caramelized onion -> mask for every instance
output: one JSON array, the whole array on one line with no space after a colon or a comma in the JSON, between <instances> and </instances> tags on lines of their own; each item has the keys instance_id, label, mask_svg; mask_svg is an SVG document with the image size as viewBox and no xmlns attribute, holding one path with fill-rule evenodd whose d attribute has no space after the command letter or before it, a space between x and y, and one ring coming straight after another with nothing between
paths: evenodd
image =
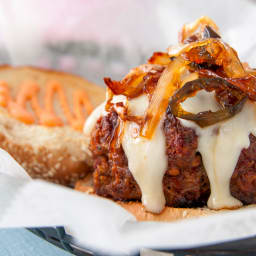
<instances>
[{"instance_id":1,"label":"caramelized onion","mask_svg":"<svg viewBox=\"0 0 256 256\"><path fill-rule=\"evenodd\" d=\"M226 80L239 88L248 95L250 99L256 101L256 78L254 75L250 74L247 75L241 78L225 78L225 80Z\"/></svg>"},{"instance_id":2,"label":"caramelized onion","mask_svg":"<svg viewBox=\"0 0 256 256\"><path fill-rule=\"evenodd\" d=\"M198 72L201 77L210 77L221 78L232 84L237 87L242 91L248 95L248 96L251 100L256 101L256 76L252 73L247 73L245 76L237 78L226 78L219 75L212 71L208 70L199 70Z\"/></svg>"},{"instance_id":3,"label":"caramelized onion","mask_svg":"<svg viewBox=\"0 0 256 256\"><path fill-rule=\"evenodd\" d=\"M219 34L215 31L211 28L213 27L207 25L204 29L203 34L203 39L210 38L221 38Z\"/></svg>"},{"instance_id":4,"label":"caramelized onion","mask_svg":"<svg viewBox=\"0 0 256 256\"><path fill-rule=\"evenodd\" d=\"M192 23L186 24L184 25L179 33L179 42L182 43L189 43L195 41L201 40L206 37L205 36L204 31L206 26L210 27L216 32L214 33L218 32L218 28L214 21L209 18L210 17L202 16L194 22ZM193 37L195 38L193 41Z\"/></svg>"},{"instance_id":5,"label":"caramelized onion","mask_svg":"<svg viewBox=\"0 0 256 256\"><path fill-rule=\"evenodd\" d=\"M181 87L181 80L180 78L182 69L186 66L183 58L178 57L171 62L166 68L159 79L148 108L146 114L145 118L144 123L141 128L141 135L147 138L151 138L154 133L155 129L159 122L162 116L165 112L168 105L169 99L177 89Z\"/></svg>"},{"instance_id":6,"label":"caramelized onion","mask_svg":"<svg viewBox=\"0 0 256 256\"><path fill-rule=\"evenodd\" d=\"M199 126L203 127L217 123L233 116L241 110L247 98L249 98L256 101L256 71L243 66L240 61L235 50L221 40L218 34L218 29L215 23L207 17L202 17L192 24L186 25L182 28L180 35L180 45L176 47L170 47L167 53L157 52L148 60L148 64L140 66L132 71L122 81L114 81L109 78L103 80L114 95L123 95L129 98L133 98L138 96L143 93L149 95L150 102L144 118L139 118L127 115L121 119L136 122L140 125L140 135L150 139L154 133L155 129L162 118L169 103L169 107L175 116L196 122ZM181 107L181 103L188 97L192 97L198 90L215 91L216 99L220 105L221 109L215 112L208 111L197 113L193 113L187 112ZM152 69L154 65L158 69Z\"/></svg>"},{"instance_id":7,"label":"caramelized onion","mask_svg":"<svg viewBox=\"0 0 256 256\"><path fill-rule=\"evenodd\" d=\"M149 64L145 64L137 67L131 70L131 72L126 75L121 81L116 81L112 80L108 77L104 78L104 82L114 95L120 95L120 94L128 97L129 98L133 98L138 96L143 93L143 91L148 89L150 88L145 88L145 84L147 85L148 83L145 83L145 79L146 80L150 80L152 77L153 81L158 76L160 72L160 75L165 67L161 65ZM149 83L149 84L150 85L153 83Z\"/></svg>"},{"instance_id":8,"label":"caramelized onion","mask_svg":"<svg viewBox=\"0 0 256 256\"><path fill-rule=\"evenodd\" d=\"M171 62L170 57L167 53L161 52L154 52L153 54L148 61L148 63L152 64L163 65L167 65Z\"/></svg>"},{"instance_id":9,"label":"caramelized onion","mask_svg":"<svg viewBox=\"0 0 256 256\"><path fill-rule=\"evenodd\" d=\"M205 127L230 118L236 114L240 112L247 98L246 94L242 93L240 90L221 78L200 78L195 80L188 82L173 95L170 102L168 106L173 114L177 117L184 119L193 121L201 127ZM205 90L209 92L214 91L216 92L216 98L217 98L221 108L221 110L215 112L209 111L200 112L196 114L185 111L181 106L181 103L189 97L194 96L196 92L201 90ZM229 97L218 97L218 93L224 92ZM229 100L232 99L232 101Z\"/></svg>"},{"instance_id":10,"label":"caramelized onion","mask_svg":"<svg viewBox=\"0 0 256 256\"><path fill-rule=\"evenodd\" d=\"M139 74L135 74L127 79L122 80L120 81L116 81L112 80L109 78L108 77L104 78L104 81L105 83L112 92L116 95L117 95L121 94L126 96L133 97L137 96L142 91L143 87L142 82L145 75L145 73L141 73Z\"/></svg>"},{"instance_id":11,"label":"caramelized onion","mask_svg":"<svg viewBox=\"0 0 256 256\"><path fill-rule=\"evenodd\" d=\"M239 59L235 50L223 42L219 39L215 38L216 39L211 38L202 41L196 42L191 43L178 48L169 48L169 55L173 56L177 56L181 55L190 62L194 62L198 64L203 63L207 63L222 66L225 73L229 78L235 78L242 77L246 75L246 73Z\"/></svg>"},{"instance_id":12,"label":"caramelized onion","mask_svg":"<svg viewBox=\"0 0 256 256\"><path fill-rule=\"evenodd\" d=\"M256 69L255 68L251 68L247 62L243 62L242 64L244 68L247 73L255 76L256 78Z\"/></svg>"}]
</instances>

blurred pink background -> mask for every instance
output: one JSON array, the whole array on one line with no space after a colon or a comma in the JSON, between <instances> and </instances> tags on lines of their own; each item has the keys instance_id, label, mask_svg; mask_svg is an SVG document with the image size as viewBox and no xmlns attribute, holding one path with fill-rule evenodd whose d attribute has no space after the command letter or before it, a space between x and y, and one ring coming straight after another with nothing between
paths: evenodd
<instances>
[{"instance_id":1,"label":"blurred pink background","mask_svg":"<svg viewBox=\"0 0 256 256\"><path fill-rule=\"evenodd\" d=\"M101 84L103 76L109 76L119 80L129 69L146 61L154 51L163 51L171 44L177 43L177 34L182 25L204 15L210 16L219 26L224 37L238 52L241 58L256 66L256 34L254 34L256 6L254 1L238 0L217 0L213 1L197 0L192 1L180 0L163 0L159 1L147 0L127 0L123 1L115 0L104 1L100 0L54 0L2 0L0 4L0 63L6 62L16 65L33 65L58 69L82 75L95 82Z\"/></svg>"}]
</instances>

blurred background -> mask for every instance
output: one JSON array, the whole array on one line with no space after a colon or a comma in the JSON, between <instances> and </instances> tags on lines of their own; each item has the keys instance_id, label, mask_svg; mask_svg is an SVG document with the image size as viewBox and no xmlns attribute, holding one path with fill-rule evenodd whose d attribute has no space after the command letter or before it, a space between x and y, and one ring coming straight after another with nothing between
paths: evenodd
<instances>
[{"instance_id":1,"label":"blurred background","mask_svg":"<svg viewBox=\"0 0 256 256\"><path fill-rule=\"evenodd\" d=\"M0 63L7 63L15 65L32 65L66 71L81 75L89 80L103 86L103 76L109 76L115 79L120 79L133 67L143 63L150 57L153 51L164 51L169 45L177 43L177 34L183 24L194 20L203 15L211 17L219 27L224 39L237 50L242 61L248 61L252 66L256 66L256 36L255 29L256 1L242 0L217 0L213 1L197 0L192 1L184 0L142 0L138 1L134 0L121 1L117 0L77 0L73 1L69 0L0 0Z\"/></svg>"}]
</instances>

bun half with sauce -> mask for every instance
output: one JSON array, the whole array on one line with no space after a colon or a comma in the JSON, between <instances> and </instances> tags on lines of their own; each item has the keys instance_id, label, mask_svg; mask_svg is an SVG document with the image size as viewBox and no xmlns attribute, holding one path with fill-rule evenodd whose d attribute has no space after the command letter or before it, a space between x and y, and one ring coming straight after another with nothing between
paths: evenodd
<instances>
[{"instance_id":1,"label":"bun half with sauce","mask_svg":"<svg viewBox=\"0 0 256 256\"><path fill-rule=\"evenodd\" d=\"M173 211L179 216L207 214L226 209L236 209L242 206L256 203L256 72L245 63L241 63L235 50L221 39L216 24L207 17L203 17L190 24L184 25L180 33L178 45L169 47L167 52L155 52L147 63L134 69L120 81L114 81L109 78L104 79L108 88L106 101L92 113L85 123L84 133L91 137L89 146L92 156L94 166L92 189L95 194L115 200L135 214L142 211L145 215L140 219L151 219L147 216L170 216ZM88 190L86 184L81 181L75 186L79 190Z\"/></svg>"},{"instance_id":2,"label":"bun half with sauce","mask_svg":"<svg viewBox=\"0 0 256 256\"><path fill-rule=\"evenodd\" d=\"M84 121L97 105L104 101L105 94L105 90L77 76L65 73L29 67L20 67L0 66L0 146L14 157L25 169L32 178L41 178L61 184L68 185L74 184L76 180L83 178L91 168L91 161L90 154L87 149L88 139L82 132Z\"/></svg>"}]
</instances>

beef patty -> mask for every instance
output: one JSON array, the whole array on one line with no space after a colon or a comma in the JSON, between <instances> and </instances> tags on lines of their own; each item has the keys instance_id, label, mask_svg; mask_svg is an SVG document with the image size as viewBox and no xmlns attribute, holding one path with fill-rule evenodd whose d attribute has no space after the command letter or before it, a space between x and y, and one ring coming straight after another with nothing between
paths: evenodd
<instances>
[{"instance_id":1,"label":"beef patty","mask_svg":"<svg viewBox=\"0 0 256 256\"><path fill-rule=\"evenodd\" d=\"M166 138L166 153L168 157L168 167L163 179L163 187L166 200L166 205L177 207L193 207L206 205L210 192L210 187L208 178L202 162L201 155L197 152L198 142L198 138L193 129L182 126L179 120L173 116L171 112L167 110L165 119L162 127ZM93 155L94 167L93 179L95 192L99 195L117 200L141 200L141 191L128 168L128 161L121 145L117 143L111 143L112 139L115 135L116 130L118 126L118 114L114 111L100 118L97 122L91 138L90 148ZM230 183L231 194L245 204L249 204L256 203L256 138L250 133L250 146L246 149L242 150Z\"/></svg>"}]
</instances>

